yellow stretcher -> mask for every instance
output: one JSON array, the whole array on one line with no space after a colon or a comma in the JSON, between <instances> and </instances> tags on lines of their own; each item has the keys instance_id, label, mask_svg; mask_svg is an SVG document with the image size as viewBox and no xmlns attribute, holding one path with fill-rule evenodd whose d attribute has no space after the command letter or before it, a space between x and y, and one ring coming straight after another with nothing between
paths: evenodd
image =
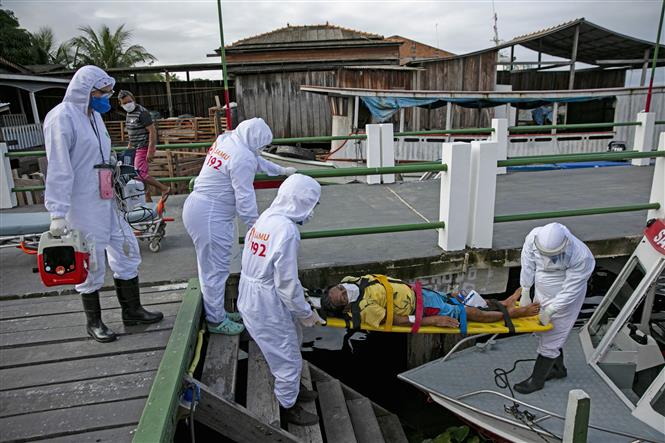
<instances>
[{"instance_id":1,"label":"yellow stretcher","mask_svg":"<svg viewBox=\"0 0 665 443\"><path fill-rule=\"evenodd\" d=\"M505 334L509 333L508 328L502 320L490 323L467 322L467 335L484 334ZM545 326L541 325L538 320L538 316L511 319L516 333L539 332L547 331L552 329L552 323ZM365 323L361 323L360 330L401 333L411 333L412 326L400 326L394 325L387 330L383 325L377 328ZM421 326L417 333L424 334L460 334L460 328L448 328L433 326ZM346 328L348 323L343 319L328 316L326 320L326 326L338 328Z\"/></svg>"},{"instance_id":2,"label":"yellow stretcher","mask_svg":"<svg viewBox=\"0 0 665 443\"><path fill-rule=\"evenodd\" d=\"M393 313L394 309L392 297L387 297L386 316L386 321L378 328L362 322L359 329L369 331L393 332L402 333L412 333L412 326L407 325L403 326L393 325ZM511 332L503 320L489 323L471 322L467 322L466 335L486 334L506 334ZM551 323L545 326L541 325L537 316L512 318L515 333L541 332L550 330L553 327ZM429 334L461 334L460 328L454 328L431 326L420 326L416 333ZM326 317L327 326L339 328L347 328L352 322L344 319L332 317ZM393 294L393 289L391 284L386 276L378 274L373 274L376 279L384 286L387 294ZM419 282L416 282L416 292L420 291L419 286Z\"/></svg>"}]
</instances>

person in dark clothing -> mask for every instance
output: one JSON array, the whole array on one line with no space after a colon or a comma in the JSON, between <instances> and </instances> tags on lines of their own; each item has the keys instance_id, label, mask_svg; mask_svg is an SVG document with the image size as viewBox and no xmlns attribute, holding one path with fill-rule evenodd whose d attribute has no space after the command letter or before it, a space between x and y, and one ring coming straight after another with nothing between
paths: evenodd
<instances>
[{"instance_id":1,"label":"person in dark clothing","mask_svg":"<svg viewBox=\"0 0 665 443\"><path fill-rule=\"evenodd\" d=\"M138 173L140 180L147 184L155 187L161 192L162 200L166 200L171 191L170 187L158 181L148 174L149 165L152 161L156 150L157 135L155 126L148 110L137 103L131 91L121 90L118 96L121 106L126 112L126 128L129 140L128 148L135 150L134 161L134 166ZM150 197L146 188L146 197L149 201Z\"/></svg>"}]
</instances>

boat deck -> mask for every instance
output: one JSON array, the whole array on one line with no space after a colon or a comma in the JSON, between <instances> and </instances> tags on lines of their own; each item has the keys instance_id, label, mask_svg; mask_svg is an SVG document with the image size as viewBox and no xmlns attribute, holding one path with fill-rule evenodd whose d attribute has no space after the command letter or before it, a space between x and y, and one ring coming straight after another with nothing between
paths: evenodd
<instances>
[{"instance_id":1,"label":"boat deck","mask_svg":"<svg viewBox=\"0 0 665 443\"><path fill-rule=\"evenodd\" d=\"M437 245L438 234L435 230L306 240L301 243L299 263L305 285L325 285L340 275L356 274L360 272L405 272L404 278L460 272L467 265L519 266L519 250L529 230L552 220L538 220L495 224L493 250L443 252ZM595 207L605 207L648 202L654 167L619 167L510 173L497 178L496 215ZM349 227L361 227L416 223L438 220L440 182L435 180L384 185L349 184L325 186L314 219L302 228L302 232ZM182 208L186 195L171 196L167 204L167 215L177 221L168 225L161 252L155 254L150 252L146 243L141 243L142 256L141 277L143 282L185 281L197 273L194 249L182 223ZM561 219L575 234L588 243L597 256L620 256L632 253L646 221L646 211L566 218ZM0 249L1 270L0 281L3 295L42 293L46 290L32 272L35 262L34 258L14 249ZM258 190L257 195L260 210L265 209L275 196L277 190ZM232 273L240 271L240 249L237 244L233 252ZM23 212L44 210L41 206L13 208L10 212ZM112 284L112 274L107 272L107 286ZM228 282L234 283L233 275Z\"/></svg>"},{"instance_id":2,"label":"boat deck","mask_svg":"<svg viewBox=\"0 0 665 443\"><path fill-rule=\"evenodd\" d=\"M515 422L514 418L504 410L504 406L511 406L511 400L487 391L497 392L510 397L508 389L499 389L495 383L494 368L502 368L508 372L517 359L534 359L537 340L534 335L522 335L498 340L489 350L483 351L476 347L469 348L452 355L447 361L437 360L400 374L400 378L426 391L452 399L456 399L478 410ZM547 381L544 390L529 395L515 394L516 399L565 418L569 390L582 388L591 398L591 408L590 425L634 435L649 441L663 441L664 436L632 416L629 409L591 367L586 362L579 337L574 331L567 342L564 351L565 364L568 370L568 378ZM554 418L543 418L544 414L521 405L520 410L529 410L539 418L538 424L559 437L563 435L564 421ZM603 432L589 428L588 442L626 442L635 440L624 436ZM511 385L530 376L533 362L517 363L517 369L509 375ZM533 433L533 441L543 441ZM474 392L478 394L460 398Z\"/></svg>"},{"instance_id":3,"label":"boat deck","mask_svg":"<svg viewBox=\"0 0 665 443\"><path fill-rule=\"evenodd\" d=\"M85 317L78 295L0 301L0 442L30 441L46 439L52 442L127 442L133 439L132 431L137 426L173 327L181 302L184 284L142 288L142 301L147 308L164 312L164 319L158 324L126 327L122 324L120 310L114 290L100 293L104 322L120 336L114 343L100 344L89 338L85 331Z\"/></svg>"}]
</instances>

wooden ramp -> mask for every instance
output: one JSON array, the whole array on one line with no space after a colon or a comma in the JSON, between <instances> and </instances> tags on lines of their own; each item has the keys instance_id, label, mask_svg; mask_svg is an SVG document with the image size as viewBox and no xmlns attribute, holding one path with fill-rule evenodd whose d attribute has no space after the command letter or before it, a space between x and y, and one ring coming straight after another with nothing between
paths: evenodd
<instances>
[{"instance_id":1,"label":"wooden ramp","mask_svg":"<svg viewBox=\"0 0 665 443\"><path fill-rule=\"evenodd\" d=\"M320 423L312 426L298 426L281 422L278 403L273 393L273 378L258 346L251 340L248 345L246 388L246 400L237 397L236 386L240 383L238 375L239 338L219 335L210 336L201 379L201 401L194 414L196 420L223 435L236 441L249 441L354 443L376 442L399 443L407 442L398 417L338 381L326 373L305 361L303 367L302 382L307 388L316 390L320 396L317 400L301 404L305 409L319 414Z\"/></svg>"},{"instance_id":2,"label":"wooden ramp","mask_svg":"<svg viewBox=\"0 0 665 443\"><path fill-rule=\"evenodd\" d=\"M147 309L164 312L164 319L158 324L126 327L122 324L120 310L114 291L105 291L100 294L103 321L120 336L115 342L102 344L87 337L80 296L74 295L0 301L0 442L29 441L47 439L54 442L122 442L131 441L173 328L184 292L182 286L170 286L142 288L142 300Z\"/></svg>"}]
</instances>

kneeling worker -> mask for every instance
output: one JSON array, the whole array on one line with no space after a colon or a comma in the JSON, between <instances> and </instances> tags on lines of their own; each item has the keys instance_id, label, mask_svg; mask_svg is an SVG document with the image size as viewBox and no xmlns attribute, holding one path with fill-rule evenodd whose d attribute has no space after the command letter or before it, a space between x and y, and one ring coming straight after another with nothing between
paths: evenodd
<instances>
[{"instance_id":1,"label":"kneeling worker","mask_svg":"<svg viewBox=\"0 0 665 443\"><path fill-rule=\"evenodd\" d=\"M305 300L303 288L299 280L297 263L300 235L297 225L309 221L320 198L320 185L310 177L295 173L284 181L270 207L264 211L246 235L242 258L242 268L239 286L238 308L241 314L246 328L261 350L275 379L274 393L284 411L285 421L300 425L311 425L318 422L318 415L307 412L295 402L299 400L310 401L316 399L316 392L303 389L300 383L302 360L300 348L302 340L301 325L310 327L323 322L318 315Z\"/></svg>"},{"instance_id":2,"label":"kneeling worker","mask_svg":"<svg viewBox=\"0 0 665 443\"><path fill-rule=\"evenodd\" d=\"M553 323L553 329L539 334L538 354L531 377L513 386L516 391L525 395L543 388L546 380L553 378L562 378L568 376L564 363L562 349L582 307L586 294L587 282L595 267L595 260L592 253L585 244L574 236L563 224L551 223L544 226L535 228L527 235L522 249L520 282L522 292L528 293L534 284L536 289L534 300L543 306L540 315L542 324Z\"/></svg>"},{"instance_id":3,"label":"kneeling worker","mask_svg":"<svg viewBox=\"0 0 665 443\"><path fill-rule=\"evenodd\" d=\"M354 303L359 309L361 322L366 323L376 328L386 319L386 290L380 279L384 276L367 275L362 277L345 277L341 283L328 289L324 294L321 301L322 308L332 314L352 316L352 307ZM459 327L462 314L470 321L490 323L503 319L503 312L484 310L488 305L484 299L476 294L464 304L451 302L448 296L428 289L423 289L423 316L421 325L454 328ZM393 325L409 325L415 322L416 296L412 288L407 284L399 280L388 278L388 282L393 290ZM514 306L522 291L518 290L508 299L500 302L511 318L531 316L538 314L539 304L532 304L527 307Z\"/></svg>"}]
</instances>

